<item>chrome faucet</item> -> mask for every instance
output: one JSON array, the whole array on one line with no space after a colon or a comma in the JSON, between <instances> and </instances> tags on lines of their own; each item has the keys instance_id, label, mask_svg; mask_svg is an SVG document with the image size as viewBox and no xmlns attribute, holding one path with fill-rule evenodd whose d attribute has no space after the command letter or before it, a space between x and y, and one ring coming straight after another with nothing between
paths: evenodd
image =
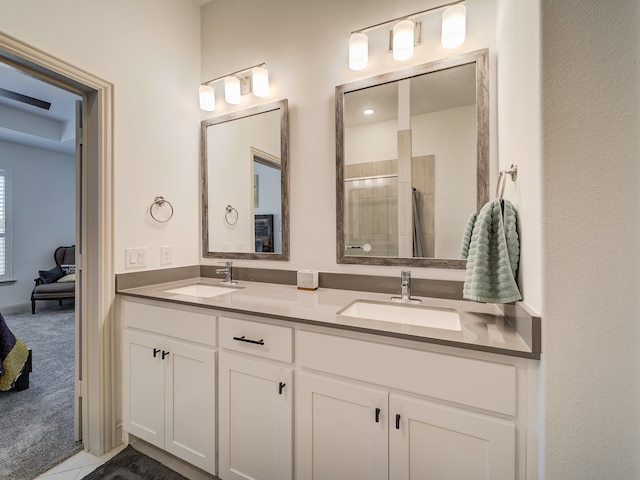
<instances>
[{"instance_id":1,"label":"chrome faucet","mask_svg":"<svg viewBox=\"0 0 640 480\"><path fill-rule=\"evenodd\" d=\"M232 263L231 261L227 261L225 262L219 262L225 264L225 268L217 269L216 270L216 274L219 274L224 273L225 275L225 280L220 283L223 283L229 285L235 285L238 283L232 280Z\"/></svg>"},{"instance_id":2,"label":"chrome faucet","mask_svg":"<svg viewBox=\"0 0 640 480\"><path fill-rule=\"evenodd\" d=\"M411 270L401 270L401 297L391 297L392 301L400 302L413 303L419 303L422 301L420 299L412 298L411 295Z\"/></svg>"}]
</instances>

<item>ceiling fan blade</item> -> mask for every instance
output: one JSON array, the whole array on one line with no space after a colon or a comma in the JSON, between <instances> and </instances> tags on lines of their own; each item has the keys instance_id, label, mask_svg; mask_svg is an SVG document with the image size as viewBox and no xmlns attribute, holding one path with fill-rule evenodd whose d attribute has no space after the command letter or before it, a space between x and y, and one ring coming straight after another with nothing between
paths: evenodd
<instances>
[{"instance_id":1,"label":"ceiling fan blade","mask_svg":"<svg viewBox=\"0 0 640 480\"><path fill-rule=\"evenodd\" d=\"M0 96L3 97L14 100L24 103L47 110L49 110L51 106L51 103L15 92L1 88L0 89Z\"/></svg>"}]
</instances>

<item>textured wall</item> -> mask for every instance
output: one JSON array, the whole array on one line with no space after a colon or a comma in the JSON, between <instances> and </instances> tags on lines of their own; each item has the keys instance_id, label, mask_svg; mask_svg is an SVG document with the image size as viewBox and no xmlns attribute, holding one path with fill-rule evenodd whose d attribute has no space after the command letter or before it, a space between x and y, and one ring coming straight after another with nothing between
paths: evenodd
<instances>
[{"instance_id":1,"label":"textured wall","mask_svg":"<svg viewBox=\"0 0 640 480\"><path fill-rule=\"evenodd\" d=\"M640 295L640 250L638 242L640 238L640 82L639 59L640 5L634 1L542 0L542 93L543 158L542 162L544 251L541 261L544 269L543 390L545 442L543 459L545 479L640 479Z\"/></svg>"}]
</instances>

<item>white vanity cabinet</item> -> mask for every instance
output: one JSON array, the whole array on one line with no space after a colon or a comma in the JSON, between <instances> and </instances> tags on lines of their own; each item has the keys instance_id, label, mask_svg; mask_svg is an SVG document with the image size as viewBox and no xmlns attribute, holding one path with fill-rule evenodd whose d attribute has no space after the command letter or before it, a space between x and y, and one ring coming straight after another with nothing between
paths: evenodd
<instances>
[{"instance_id":1,"label":"white vanity cabinet","mask_svg":"<svg viewBox=\"0 0 640 480\"><path fill-rule=\"evenodd\" d=\"M222 349L219 360L219 477L224 480L254 479L259 480L288 480L292 479L293 391L293 368L291 364L293 352L293 328L227 317L220 317L219 330L220 345Z\"/></svg>"},{"instance_id":2,"label":"white vanity cabinet","mask_svg":"<svg viewBox=\"0 0 640 480\"><path fill-rule=\"evenodd\" d=\"M121 313L124 327L123 342L123 426L124 430L212 474L216 471L216 438L215 434L216 390L215 376L216 368L216 317L201 311L132 299L124 299L121 303Z\"/></svg>"},{"instance_id":3,"label":"white vanity cabinet","mask_svg":"<svg viewBox=\"0 0 640 480\"><path fill-rule=\"evenodd\" d=\"M389 401L389 456L389 479L426 478L460 480L510 480L516 478L515 462L516 458L516 434L514 422L440 405L408 396L391 393Z\"/></svg>"},{"instance_id":4,"label":"white vanity cabinet","mask_svg":"<svg viewBox=\"0 0 640 480\"><path fill-rule=\"evenodd\" d=\"M386 480L388 476L388 390L375 388L300 372L296 377L296 478L319 480L332 479Z\"/></svg>"},{"instance_id":5,"label":"white vanity cabinet","mask_svg":"<svg viewBox=\"0 0 640 480\"><path fill-rule=\"evenodd\" d=\"M337 479L396 480L423 478L442 480L524 480L536 478L536 366L526 359L421 342L280 319L125 296L119 301L123 330L123 429L224 480L333 480Z\"/></svg>"},{"instance_id":6,"label":"white vanity cabinet","mask_svg":"<svg viewBox=\"0 0 640 480\"><path fill-rule=\"evenodd\" d=\"M382 479L436 478L440 480L512 480L517 478L517 394L516 367L510 365L312 332L299 331L297 336L298 364L305 371L297 374L296 389L296 478L327 480L337 478Z\"/></svg>"}]
</instances>

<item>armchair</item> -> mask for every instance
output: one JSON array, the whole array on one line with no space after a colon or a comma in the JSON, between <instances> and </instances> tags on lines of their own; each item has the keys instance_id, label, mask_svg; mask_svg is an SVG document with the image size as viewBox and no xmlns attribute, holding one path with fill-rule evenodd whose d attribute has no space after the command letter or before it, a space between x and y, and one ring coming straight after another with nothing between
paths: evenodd
<instances>
[{"instance_id":1,"label":"armchair","mask_svg":"<svg viewBox=\"0 0 640 480\"><path fill-rule=\"evenodd\" d=\"M50 270L39 272L39 277L35 279L35 286L32 292L31 297L32 314L35 314L35 302L39 300L58 300L61 306L63 299L75 299L75 245L72 246L61 246L56 249L54 253L54 260L57 266Z\"/></svg>"}]
</instances>

